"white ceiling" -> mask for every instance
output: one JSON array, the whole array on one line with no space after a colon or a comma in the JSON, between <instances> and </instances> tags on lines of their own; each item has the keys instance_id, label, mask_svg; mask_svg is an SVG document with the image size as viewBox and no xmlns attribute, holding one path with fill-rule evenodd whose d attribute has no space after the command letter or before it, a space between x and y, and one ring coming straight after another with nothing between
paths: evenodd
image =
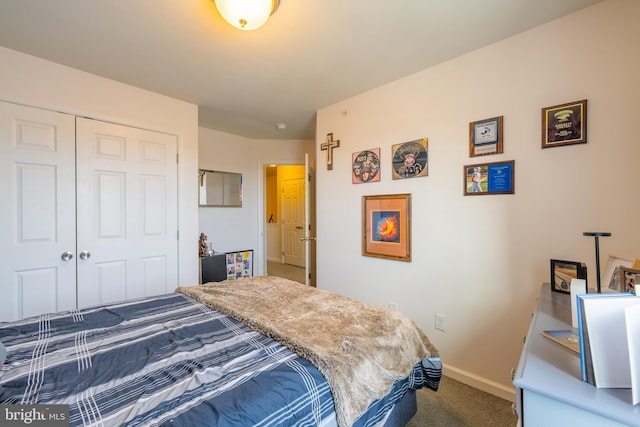
<instances>
[{"instance_id":1,"label":"white ceiling","mask_svg":"<svg viewBox=\"0 0 640 427\"><path fill-rule=\"evenodd\" d=\"M224 22L210 0L0 0L0 45L65 65L199 105L199 126L257 139L313 139L315 135L315 113L318 109L435 65L601 1L593 0L281 0L279 8L263 28L252 32L236 30ZM276 123L287 123L286 131L276 130Z\"/></svg>"}]
</instances>

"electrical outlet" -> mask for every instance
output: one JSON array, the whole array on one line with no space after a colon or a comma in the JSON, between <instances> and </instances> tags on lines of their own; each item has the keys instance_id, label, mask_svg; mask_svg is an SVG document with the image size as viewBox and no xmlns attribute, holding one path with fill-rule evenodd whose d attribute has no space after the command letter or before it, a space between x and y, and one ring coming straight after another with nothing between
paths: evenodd
<instances>
[{"instance_id":1,"label":"electrical outlet","mask_svg":"<svg viewBox=\"0 0 640 427\"><path fill-rule=\"evenodd\" d=\"M389 302L388 305L388 307L392 309L396 309L397 310L398 308L398 304L394 302Z\"/></svg>"},{"instance_id":2,"label":"electrical outlet","mask_svg":"<svg viewBox=\"0 0 640 427\"><path fill-rule=\"evenodd\" d=\"M446 331L446 316L442 314L436 313L435 316L435 329L442 331Z\"/></svg>"}]
</instances>

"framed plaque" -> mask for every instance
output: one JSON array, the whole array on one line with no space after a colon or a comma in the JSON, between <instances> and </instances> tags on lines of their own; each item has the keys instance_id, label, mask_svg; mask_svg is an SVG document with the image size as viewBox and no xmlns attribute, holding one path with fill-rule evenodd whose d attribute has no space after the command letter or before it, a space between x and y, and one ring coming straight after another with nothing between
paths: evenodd
<instances>
[{"instance_id":1,"label":"framed plaque","mask_svg":"<svg viewBox=\"0 0 640 427\"><path fill-rule=\"evenodd\" d=\"M514 194L514 176L515 160L510 161L479 164L465 165L463 170L464 192L464 196L477 195L504 194Z\"/></svg>"},{"instance_id":2,"label":"framed plaque","mask_svg":"<svg viewBox=\"0 0 640 427\"><path fill-rule=\"evenodd\" d=\"M542 109L542 148L546 148L585 143L587 142L587 100L582 100L576 102L568 103L545 108Z\"/></svg>"},{"instance_id":3,"label":"framed plaque","mask_svg":"<svg viewBox=\"0 0 640 427\"><path fill-rule=\"evenodd\" d=\"M471 157L503 153L503 116L500 116L480 121L472 122L469 125L469 156Z\"/></svg>"}]
</instances>

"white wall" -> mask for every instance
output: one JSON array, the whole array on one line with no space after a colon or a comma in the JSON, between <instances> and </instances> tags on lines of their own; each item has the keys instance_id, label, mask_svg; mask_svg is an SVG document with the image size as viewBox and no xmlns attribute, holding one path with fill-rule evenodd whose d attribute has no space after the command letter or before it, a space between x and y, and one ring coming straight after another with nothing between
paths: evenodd
<instances>
[{"instance_id":1,"label":"white wall","mask_svg":"<svg viewBox=\"0 0 640 427\"><path fill-rule=\"evenodd\" d=\"M179 198L177 206L181 239L179 243L179 285L197 284L198 277L197 226L197 165L198 138L197 131L197 106L47 61L0 47L0 99L6 101L88 117L177 135L180 160L178 171Z\"/></svg>"},{"instance_id":2,"label":"white wall","mask_svg":"<svg viewBox=\"0 0 640 427\"><path fill-rule=\"evenodd\" d=\"M511 369L517 365L541 283L549 281L549 259L581 260L588 265L590 285L595 285L594 239L581 235L585 231L609 231L613 236L599 240L605 262L609 253L640 257L638 217L638 177L640 149L637 125L640 114L640 50L637 45L640 38L640 2L633 0L610 0L548 24L318 111L316 154L319 160L317 172L318 287L384 306L393 301L420 325L439 349L449 375L503 397L512 398ZM412 262L406 263L361 256L361 199L362 195L412 193ZM541 149L541 108L588 98L588 144ZM464 164L515 160L515 195L462 196ZM391 177L391 145L424 137L429 137L429 177L393 181ZM469 122L504 115L504 154L470 158L468 152ZM381 147L382 182L350 185L351 153ZM319 145L330 131L342 144L334 153L334 170L327 172ZM434 313L446 314L447 332L434 330Z\"/></svg>"},{"instance_id":3,"label":"white wall","mask_svg":"<svg viewBox=\"0 0 640 427\"><path fill-rule=\"evenodd\" d=\"M266 226L267 239L266 246L266 260L268 261L280 263L282 262L282 228L281 223L267 223Z\"/></svg>"},{"instance_id":4,"label":"white wall","mask_svg":"<svg viewBox=\"0 0 640 427\"><path fill-rule=\"evenodd\" d=\"M199 207L199 232L204 232L216 251L221 252L254 249L254 275L262 274L266 255L265 238L264 191L265 183L264 166L271 164L304 164L305 153L309 153L312 159L314 147L312 141L296 140L256 140L205 128L199 128L199 168L203 169L243 173L243 204L242 208L216 207ZM194 187L198 183L194 178Z\"/></svg>"}]
</instances>

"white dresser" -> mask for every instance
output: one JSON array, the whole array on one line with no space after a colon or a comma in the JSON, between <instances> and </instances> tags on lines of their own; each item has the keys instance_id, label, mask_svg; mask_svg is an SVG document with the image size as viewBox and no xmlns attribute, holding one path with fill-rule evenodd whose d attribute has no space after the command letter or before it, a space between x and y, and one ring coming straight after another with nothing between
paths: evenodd
<instances>
[{"instance_id":1,"label":"white dresser","mask_svg":"<svg viewBox=\"0 0 640 427\"><path fill-rule=\"evenodd\" d=\"M570 295L551 291L548 282L541 285L541 291L524 346L513 383L516 388L516 406L520 425L524 427L583 426L640 426L640 404L633 407L631 389L608 389L598 388L581 381L579 354L543 337L540 333L543 330L558 330L571 329Z\"/></svg>"}]
</instances>

